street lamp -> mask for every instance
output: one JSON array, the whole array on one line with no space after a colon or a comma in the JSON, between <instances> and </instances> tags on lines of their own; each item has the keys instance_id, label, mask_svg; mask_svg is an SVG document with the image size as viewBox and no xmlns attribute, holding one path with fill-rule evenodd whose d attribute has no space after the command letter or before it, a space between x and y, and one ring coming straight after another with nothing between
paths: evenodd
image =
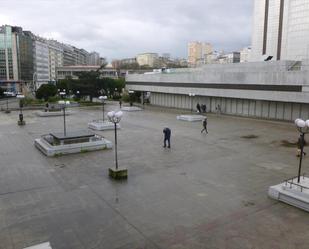
<instances>
[{"instance_id":1,"label":"street lamp","mask_svg":"<svg viewBox=\"0 0 309 249\"><path fill-rule=\"evenodd\" d=\"M26 98L25 97L24 95L20 94L19 94L16 96L19 100L20 112L19 116L18 125L24 125L26 124L23 118L22 107L23 109L23 104L22 99Z\"/></svg>"},{"instance_id":2,"label":"street lamp","mask_svg":"<svg viewBox=\"0 0 309 249\"><path fill-rule=\"evenodd\" d=\"M193 98L195 95L195 93L189 93L189 97L191 98L191 114L193 111Z\"/></svg>"},{"instance_id":3,"label":"street lamp","mask_svg":"<svg viewBox=\"0 0 309 249\"><path fill-rule=\"evenodd\" d=\"M63 91L60 91L60 89L58 89L59 95L61 96L62 100L66 94L66 90L64 88Z\"/></svg>"},{"instance_id":4,"label":"street lamp","mask_svg":"<svg viewBox=\"0 0 309 249\"><path fill-rule=\"evenodd\" d=\"M129 90L128 92L130 97L130 106L133 106L132 95L133 93L134 95L134 91L133 90Z\"/></svg>"},{"instance_id":5,"label":"street lamp","mask_svg":"<svg viewBox=\"0 0 309 249\"><path fill-rule=\"evenodd\" d=\"M99 96L99 100L101 100L102 104L103 118L103 124L104 122L104 111L105 101L107 98L107 96Z\"/></svg>"},{"instance_id":6,"label":"street lamp","mask_svg":"<svg viewBox=\"0 0 309 249\"><path fill-rule=\"evenodd\" d=\"M31 90L33 94L36 92L36 84L35 79L37 79L37 74L35 71L33 74L32 89Z\"/></svg>"},{"instance_id":7,"label":"street lamp","mask_svg":"<svg viewBox=\"0 0 309 249\"><path fill-rule=\"evenodd\" d=\"M120 121L123 115L123 113L122 111L114 112L116 111L112 111L107 113L107 116L110 122L114 123L115 141L115 169L111 168L109 168L109 174L111 177L116 179L127 178L127 169L119 169L118 166L117 144L117 125Z\"/></svg>"},{"instance_id":8,"label":"street lamp","mask_svg":"<svg viewBox=\"0 0 309 249\"><path fill-rule=\"evenodd\" d=\"M70 105L70 102L68 101L60 100L62 101L58 101L58 103L61 107L63 109L63 113L64 127L64 136L66 136L66 117L65 110L66 106Z\"/></svg>"},{"instance_id":9,"label":"street lamp","mask_svg":"<svg viewBox=\"0 0 309 249\"><path fill-rule=\"evenodd\" d=\"M8 107L8 96L13 94L11 93L13 92L5 91L4 93L6 96L6 109L5 113L10 113L11 112Z\"/></svg>"},{"instance_id":10,"label":"street lamp","mask_svg":"<svg viewBox=\"0 0 309 249\"><path fill-rule=\"evenodd\" d=\"M301 151L300 154L299 166L298 173L298 184L300 181L301 168L302 162L304 145L305 141L304 138L306 133L309 133L309 120L303 121L305 120L300 119L296 119L295 122L295 126L296 124L297 129L300 133L299 143Z\"/></svg>"}]
</instances>

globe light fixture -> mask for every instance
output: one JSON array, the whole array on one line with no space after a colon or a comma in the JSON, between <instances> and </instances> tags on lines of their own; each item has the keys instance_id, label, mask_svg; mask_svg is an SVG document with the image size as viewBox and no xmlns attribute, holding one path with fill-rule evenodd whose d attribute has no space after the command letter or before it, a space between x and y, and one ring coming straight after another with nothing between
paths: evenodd
<instances>
[{"instance_id":1,"label":"globe light fixture","mask_svg":"<svg viewBox=\"0 0 309 249\"><path fill-rule=\"evenodd\" d=\"M294 122L300 134L300 137L298 141L300 148L300 158L299 162L298 177L298 183L300 183L300 179L301 171L302 161L304 152L305 138L304 140L305 134L309 133L309 120L304 121L304 120L298 118L298 119L294 120L296 121Z\"/></svg>"},{"instance_id":2,"label":"globe light fixture","mask_svg":"<svg viewBox=\"0 0 309 249\"><path fill-rule=\"evenodd\" d=\"M19 99L19 103L20 111L19 116L18 125L24 125L26 124L23 118L23 111L22 113L23 104L22 99L26 98L25 97L24 95L20 94L19 93L16 97Z\"/></svg>"},{"instance_id":3,"label":"globe light fixture","mask_svg":"<svg viewBox=\"0 0 309 249\"><path fill-rule=\"evenodd\" d=\"M191 99L191 114L193 111L193 98L195 97L195 93L191 93L191 92L188 94Z\"/></svg>"},{"instance_id":4,"label":"globe light fixture","mask_svg":"<svg viewBox=\"0 0 309 249\"><path fill-rule=\"evenodd\" d=\"M115 169L111 168L109 168L109 176L115 179L122 179L127 178L127 169L121 168L123 169L119 169L118 164L117 144L117 124L120 122L123 115L123 113L122 111L114 112L116 111L111 111L107 113L108 120L113 123L114 123L115 143Z\"/></svg>"}]
</instances>

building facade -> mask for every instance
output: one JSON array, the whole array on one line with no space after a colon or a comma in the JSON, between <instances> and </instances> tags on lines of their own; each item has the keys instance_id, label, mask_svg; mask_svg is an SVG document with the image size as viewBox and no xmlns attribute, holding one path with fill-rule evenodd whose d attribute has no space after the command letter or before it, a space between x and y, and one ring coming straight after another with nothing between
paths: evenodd
<instances>
[{"instance_id":1,"label":"building facade","mask_svg":"<svg viewBox=\"0 0 309 249\"><path fill-rule=\"evenodd\" d=\"M206 64L207 59L206 59L208 55L212 54L213 49L211 44L210 43L206 43L195 41L193 42L188 43L188 63L190 67L194 67L202 64Z\"/></svg>"},{"instance_id":2,"label":"building facade","mask_svg":"<svg viewBox=\"0 0 309 249\"><path fill-rule=\"evenodd\" d=\"M17 33L20 31L21 27L14 27L6 25L0 27L0 87L4 88L8 90L16 92L20 91L20 85L19 76L20 72L19 69L19 65L20 61L19 60L18 37Z\"/></svg>"},{"instance_id":3,"label":"building facade","mask_svg":"<svg viewBox=\"0 0 309 249\"><path fill-rule=\"evenodd\" d=\"M63 45L58 42L53 40L49 40L47 41L49 52L49 77L51 82L55 82L56 80L57 75L56 74L56 69L63 66Z\"/></svg>"},{"instance_id":4,"label":"building facade","mask_svg":"<svg viewBox=\"0 0 309 249\"><path fill-rule=\"evenodd\" d=\"M260 61L271 55L274 60L295 60L300 61L309 59L309 2L305 0L255 0L254 9L254 17L252 39L252 54L251 61Z\"/></svg>"},{"instance_id":5,"label":"building facade","mask_svg":"<svg viewBox=\"0 0 309 249\"><path fill-rule=\"evenodd\" d=\"M49 47L46 40L42 38L35 36L34 37L34 74L35 86L35 90L39 88L42 84L48 84L50 81L50 74L49 53Z\"/></svg>"},{"instance_id":6,"label":"building facade","mask_svg":"<svg viewBox=\"0 0 309 249\"><path fill-rule=\"evenodd\" d=\"M137 63L141 66L148 66L153 68L158 66L158 61L159 57L157 53L144 53L142 54L138 54L136 58Z\"/></svg>"},{"instance_id":7,"label":"building facade","mask_svg":"<svg viewBox=\"0 0 309 249\"><path fill-rule=\"evenodd\" d=\"M247 47L243 48L240 52L240 63L249 62L251 57L251 53L252 51L251 47Z\"/></svg>"},{"instance_id":8,"label":"building facade","mask_svg":"<svg viewBox=\"0 0 309 249\"><path fill-rule=\"evenodd\" d=\"M199 68L179 69L175 69L172 73L140 74L129 74L126 78L126 88L131 90L150 93L150 100L151 104L164 107L187 109L191 109L192 100L195 107L198 102L201 104L206 104L208 112L216 112L219 104L222 114L236 115L250 117L290 121L300 117L308 120L309 112L309 61L302 62L301 67L294 68L295 61L271 61L264 62L225 64L221 65L219 64L205 65ZM195 97L190 97L188 93L195 93Z\"/></svg>"},{"instance_id":9,"label":"building facade","mask_svg":"<svg viewBox=\"0 0 309 249\"><path fill-rule=\"evenodd\" d=\"M65 79L67 78L78 79L78 74L81 73L85 72L98 71L99 69L100 77L105 78L114 78L114 79L118 78L118 73L116 69L112 68L100 68L100 66L86 65L79 65L77 66L66 66L58 67L57 70L57 80Z\"/></svg>"},{"instance_id":10,"label":"building facade","mask_svg":"<svg viewBox=\"0 0 309 249\"><path fill-rule=\"evenodd\" d=\"M94 65L98 66L101 65L100 62L100 54L96 52L91 52L89 55L89 65Z\"/></svg>"}]
</instances>

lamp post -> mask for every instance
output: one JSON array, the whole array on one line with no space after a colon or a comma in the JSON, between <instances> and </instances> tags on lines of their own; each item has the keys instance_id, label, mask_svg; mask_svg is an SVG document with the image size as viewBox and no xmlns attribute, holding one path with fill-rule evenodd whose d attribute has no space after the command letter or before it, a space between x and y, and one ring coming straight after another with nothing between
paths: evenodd
<instances>
[{"instance_id":1,"label":"lamp post","mask_svg":"<svg viewBox=\"0 0 309 249\"><path fill-rule=\"evenodd\" d=\"M309 120L303 121L305 120L300 119L296 119L295 121L295 125L296 125L298 132L299 130L300 136L298 141L300 148L301 152L300 153L299 167L298 172L298 183L300 182L301 168L302 164L302 160L304 152L303 152L305 140L304 139L306 133L309 133Z\"/></svg>"},{"instance_id":2,"label":"lamp post","mask_svg":"<svg viewBox=\"0 0 309 249\"><path fill-rule=\"evenodd\" d=\"M60 89L58 89L59 94L63 100L64 98L64 96L66 95L66 91L64 88L61 92Z\"/></svg>"},{"instance_id":3,"label":"lamp post","mask_svg":"<svg viewBox=\"0 0 309 249\"><path fill-rule=\"evenodd\" d=\"M6 91L4 93L6 96L6 108L5 113L9 113L12 111L9 110L8 103L8 96L12 94L12 92Z\"/></svg>"},{"instance_id":4,"label":"lamp post","mask_svg":"<svg viewBox=\"0 0 309 249\"><path fill-rule=\"evenodd\" d=\"M132 95L133 93L134 95L134 91L133 90L129 90L128 92L130 97L130 106L133 106Z\"/></svg>"},{"instance_id":5,"label":"lamp post","mask_svg":"<svg viewBox=\"0 0 309 249\"><path fill-rule=\"evenodd\" d=\"M37 74L35 71L33 74L32 89L31 88L33 95L36 91L36 84L35 79L37 78Z\"/></svg>"},{"instance_id":6,"label":"lamp post","mask_svg":"<svg viewBox=\"0 0 309 249\"><path fill-rule=\"evenodd\" d=\"M26 98L25 97L24 95L20 94L19 93L16 97L19 99L19 103L20 111L18 123L18 125L25 125L25 122L23 118L22 107L23 109L23 104L22 99Z\"/></svg>"},{"instance_id":7,"label":"lamp post","mask_svg":"<svg viewBox=\"0 0 309 249\"><path fill-rule=\"evenodd\" d=\"M66 106L70 104L70 102L68 101L60 100L62 101L58 101L58 102L63 110L63 114L64 126L64 136L66 136L66 117L65 110Z\"/></svg>"},{"instance_id":8,"label":"lamp post","mask_svg":"<svg viewBox=\"0 0 309 249\"><path fill-rule=\"evenodd\" d=\"M103 115L102 113L103 120L103 124L104 122L104 111L105 101L107 98L107 96L99 96L99 100L101 100L102 104L102 109Z\"/></svg>"},{"instance_id":9,"label":"lamp post","mask_svg":"<svg viewBox=\"0 0 309 249\"><path fill-rule=\"evenodd\" d=\"M193 111L193 98L195 95L195 93L189 93L189 97L191 98L191 114Z\"/></svg>"}]
</instances>

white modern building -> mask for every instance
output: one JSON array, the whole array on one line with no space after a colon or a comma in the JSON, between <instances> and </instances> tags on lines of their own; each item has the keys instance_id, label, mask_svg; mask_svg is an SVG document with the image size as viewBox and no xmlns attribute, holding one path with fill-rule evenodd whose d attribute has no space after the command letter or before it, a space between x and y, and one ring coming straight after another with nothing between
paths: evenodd
<instances>
[{"instance_id":1,"label":"white modern building","mask_svg":"<svg viewBox=\"0 0 309 249\"><path fill-rule=\"evenodd\" d=\"M249 62L251 57L250 58L252 50L251 47L246 47L242 49L241 48L240 55L240 63Z\"/></svg>"},{"instance_id":2,"label":"white modern building","mask_svg":"<svg viewBox=\"0 0 309 249\"><path fill-rule=\"evenodd\" d=\"M309 58L309 2L306 0L255 0L254 9L254 17L252 41L252 54L251 61L259 61L263 60L269 56L273 56L273 60L292 60L301 61Z\"/></svg>"},{"instance_id":3,"label":"white modern building","mask_svg":"<svg viewBox=\"0 0 309 249\"><path fill-rule=\"evenodd\" d=\"M270 61L266 62L237 63L229 64L217 64L205 65L198 68L176 69L171 73L141 74L129 74L126 78L126 88L131 90L150 93L150 104L170 108L190 109L192 100L194 106L198 103L206 104L208 112L216 112L216 108L220 105L222 114L238 115L241 116L290 121L300 117L304 119L308 119L309 113L309 61L303 61L300 67L294 67L296 61ZM188 93L194 93L195 97L190 97Z\"/></svg>"}]
</instances>

